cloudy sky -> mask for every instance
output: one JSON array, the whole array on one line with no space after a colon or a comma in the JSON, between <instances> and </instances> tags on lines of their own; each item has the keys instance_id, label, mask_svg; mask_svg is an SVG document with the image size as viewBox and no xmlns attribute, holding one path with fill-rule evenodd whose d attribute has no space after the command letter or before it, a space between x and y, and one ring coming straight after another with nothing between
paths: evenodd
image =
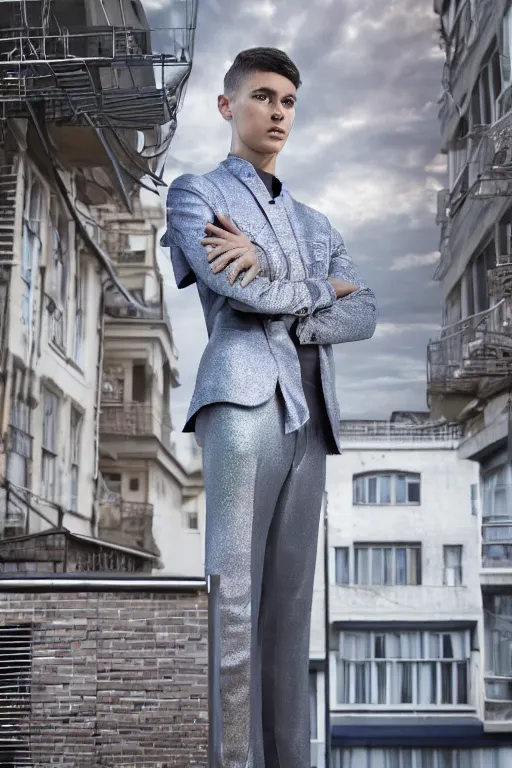
<instances>
[{"instance_id":1,"label":"cloudy sky","mask_svg":"<svg viewBox=\"0 0 512 768\"><path fill-rule=\"evenodd\" d=\"M344 236L348 249L377 296L381 320L373 340L335 346L338 395L343 418L387 418L393 410L425 408L426 344L438 328L441 316L439 287L431 278L438 255L438 234L435 222L435 194L444 184L444 160L439 155L438 100L443 59L437 41L437 25L431 0L315 0L314 10L310 0L200 0L193 70L167 164L167 182L183 173L204 173L217 165L229 152L230 129L217 112L216 97L222 90L223 75L240 49L268 44L286 50L300 69L302 82L293 132L277 164L277 174L286 182L294 197L326 213ZM195 287L177 291L169 264L165 269L169 306L178 350L181 387L172 392L172 413L177 433L183 427L199 360L207 340L202 312ZM166 26L162 0L148 0L151 24Z\"/></svg>"}]
</instances>

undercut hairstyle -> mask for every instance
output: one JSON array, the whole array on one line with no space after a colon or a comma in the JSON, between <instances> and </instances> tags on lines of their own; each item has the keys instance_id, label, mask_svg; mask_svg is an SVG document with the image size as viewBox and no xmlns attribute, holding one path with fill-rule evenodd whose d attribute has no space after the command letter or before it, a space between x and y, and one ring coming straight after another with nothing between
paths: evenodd
<instances>
[{"instance_id":1,"label":"undercut hairstyle","mask_svg":"<svg viewBox=\"0 0 512 768\"><path fill-rule=\"evenodd\" d=\"M263 47L256 47L239 52L224 79L224 93L229 97L235 94L246 76L254 72L271 72L281 75L291 81L297 90L301 84L300 74L298 69L285 52L275 48Z\"/></svg>"}]
</instances>

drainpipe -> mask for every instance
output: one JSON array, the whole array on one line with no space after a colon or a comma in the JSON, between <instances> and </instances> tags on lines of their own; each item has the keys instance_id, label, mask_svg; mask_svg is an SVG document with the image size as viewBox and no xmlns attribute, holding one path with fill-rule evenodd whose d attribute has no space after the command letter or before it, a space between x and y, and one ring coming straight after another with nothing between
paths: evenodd
<instances>
[{"instance_id":1,"label":"drainpipe","mask_svg":"<svg viewBox=\"0 0 512 768\"><path fill-rule=\"evenodd\" d=\"M99 347L98 351L96 384L97 390L95 414L94 455L94 469L93 478L95 482L95 496L92 507L91 530L92 535L96 537L97 517L96 506L98 495L99 461L99 442L100 420L104 353L105 304L105 288L103 284L102 285L99 309L99 323L98 334L99 338L98 343Z\"/></svg>"},{"instance_id":2,"label":"drainpipe","mask_svg":"<svg viewBox=\"0 0 512 768\"><path fill-rule=\"evenodd\" d=\"M325 768L330 768L331 764L331 729L330 706L330 672L329 649L330 623L330 616L329 561L328 516L328 493L324 489L324 501L323 505L324 511L324 634L325 638L324 643L325 662L324 673L324 689L325 697L324 701L325 719Z\"/></svg>"}]
</instances>

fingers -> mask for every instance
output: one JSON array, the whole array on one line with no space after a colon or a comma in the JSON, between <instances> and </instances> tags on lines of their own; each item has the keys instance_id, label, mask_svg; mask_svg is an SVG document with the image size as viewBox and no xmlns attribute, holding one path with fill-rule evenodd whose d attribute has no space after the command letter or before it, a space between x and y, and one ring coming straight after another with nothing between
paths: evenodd
<instances>
[{"instance_id":1,"label":"fingers","mask_svg":"<svg viewBox=\"0 0 512 768\"><path fill-rule=\"evenodd\" d=\"M245 281L244 285L246 285L259 273L260 269L259 263L255 263L253 255L250 253L246 253L238 258L230 265L227 273L230 284L233 284L237 279L241 272L247 270L248 274L242 279ZM250 279L246 280L246 279L250 272Z\"/></svg>"},{"instance_id":2,"label":"fingers","mask_svg":"<svg viewBox=\"0 0 512 768\"><path fill-rule=\"evenodd\" d=\"M249 268L241 281L241 286L244 287L250 283L260 272L260 264L256 264Z\"/></svg>"},{"instance_id":3,"label":"fingers","mask_svg":"<svg viewBox=\"0 0 512 768\"><path fill-rule=\"evenodd\" d=\"M228 231L238 235L242 233L237 227L229 216L217 215L218 220L225 226Z\"/></svg>"},{"instance_id":4,"label":"fingers","mask_svg":"<svg viewBox=\"0 0 512 768\"><path fill-rule=\"evenodd\" d=\"M222 237L229 239L233 237L241 234L239 230L233 225L230 229L224 229L216 226L211 223L207 223L205 226L205 231L207 234Z\"/></svg>"},{"instance_id":5,"label":"fingers","mask_svg":"<svg viewBox=\"0 0 512 768\"><path fill-rule=\"evenodd\" d=\"M215 274L221 271L231 262L240 260L240 257L244 257L247 252L247 248L235 248L226 252L221 256L217 257L212 265L212 270ZM253 263L251 258L250 264L246 264L244 268L245 268Z\"/></svg>"}]
</instances>

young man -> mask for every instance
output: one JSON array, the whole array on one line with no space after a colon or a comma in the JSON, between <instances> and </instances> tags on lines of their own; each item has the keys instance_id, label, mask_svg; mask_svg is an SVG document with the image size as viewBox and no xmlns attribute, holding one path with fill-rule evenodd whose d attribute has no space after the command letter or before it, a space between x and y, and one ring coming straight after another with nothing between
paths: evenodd
<instances>
[{"instance_id":1,"label":"young man","mask_svg":"<svg viewBox=\"0 0 512 768\"><path fill-rule=\"evenodd\" d=\"M202 448L206 502L206 572L221 578L221 650L222 766L229 768L310 768L308 673L308 656L312 594L320 511L325 480L326 453L340 453L339 422L332 344L372 337L376 321L376 300L346 252L342 238L321 213L295 201L274 174L277 157L291 130L300 78L297 68L283 52L268 47L240 52L224 79L224 94L218 97L219 112L232 128L231 152L218 168L202 176L184 175L173 181L168 194L168 230L162 244L171 246L171 258L179 289L196 281L210 339L202 358L184 432L194 430Z\"/></svg>"}]
</instances>

